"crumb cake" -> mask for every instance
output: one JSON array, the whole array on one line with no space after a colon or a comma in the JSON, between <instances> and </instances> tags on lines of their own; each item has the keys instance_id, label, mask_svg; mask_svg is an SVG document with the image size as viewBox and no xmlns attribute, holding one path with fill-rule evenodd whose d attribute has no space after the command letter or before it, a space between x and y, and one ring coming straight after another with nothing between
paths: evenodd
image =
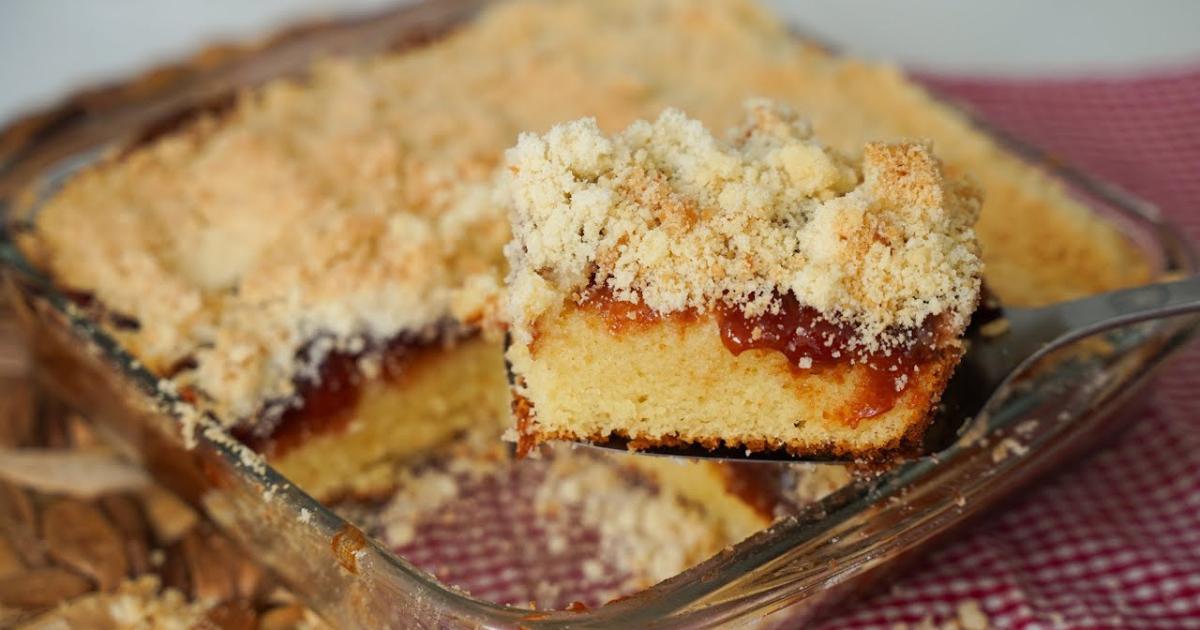
<instances>
[{"instance_id":1,"label":"crumb cake","mask_svg":"<svg viewBox=\"0 0 1200 630\"><path fill-rule=\"evenodd\" d=\"M794 111L770 102L748 102L745 121L718 141L698 122L673 109L609 137L590 118L559 125L543 136L524 134L508 155L513 238L507 249L511 270L505 307L512 341L506 354L513 373L520 451L547 439L604 441L618 435L634 448L688 444L749 450L784 449L793 454L876 457L918 440L963 348L960 338L979 300L981 263L973 230L981 194L967 179L947 176L928 145L917 143L868 143L854 161L820 145Z\"/></svg>"},{"instance_id":2,"label":"crumb cake","mask_svg":"<svg viewBox=\"0 0 1200 630\"><path fill-rule=\"evenodd\" d=\"M504 207L492 196L493 182L503 175L503 154L521 132L543 133L557 123L591 115L609 133L677 106L712 129L725 129L742 118L741 103L751 97L766 97L796 108L830 147L853 155L868 142L930 138L947 167L972 173L987 193L977 228L988 286L1009 304L1034 305L1146 281L1147 267L1116 229L1073 200L1061 186L1008 152L893 68L835 56L799 41L771 14L750 0L615 0L611 2L519 0L490 6L471 22L431 44L367 58L329 58L317 62L301 77L281 78L236 95L220 111L204 111L140 144L123 146L74 175L40 207L20 241L25 252L168 387L263 451L290 479L319 496L390 456L404 457L479 423L501 426L509 420L501 342L491 325L505 274L502 247L510 238Z\"/></svg>"}]
</instances>

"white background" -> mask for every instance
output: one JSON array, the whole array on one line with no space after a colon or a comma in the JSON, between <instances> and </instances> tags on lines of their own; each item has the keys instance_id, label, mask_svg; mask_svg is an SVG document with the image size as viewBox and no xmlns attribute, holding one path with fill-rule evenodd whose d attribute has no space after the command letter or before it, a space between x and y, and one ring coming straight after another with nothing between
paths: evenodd
<instances>
[{"instance_id":1,"label":"white background","mask_svg":"<svg viewBox=\"0 0 1200 630\"><path fill-rule=\"evenodd\" d=\"M1130 73L1200 62L1200 0L1007 0L991 2L967 0L768 0L778 11L807 31L857 54L892 59L916 68L963 75L1062 75ZM392 2L379 0L0 0L0 123L24 111L45 104L75 88L104 79L119 78L146 67L182 56L210 41L263 36L282 25L307 18L373 10Z\"/></svg>"}]
</instances>

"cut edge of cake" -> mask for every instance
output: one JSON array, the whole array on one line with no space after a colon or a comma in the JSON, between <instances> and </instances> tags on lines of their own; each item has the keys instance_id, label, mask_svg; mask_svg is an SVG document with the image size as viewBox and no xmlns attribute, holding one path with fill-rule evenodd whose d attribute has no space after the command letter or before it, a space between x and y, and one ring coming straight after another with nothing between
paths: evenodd
<instances>
[{"instance_id":1,"label":"cut edge of cake","mask_svg":"<svg viewBox=\"0 0 1200 630\"><path fill-rule=\"evenodd\" d=\"M634 449L691 444L753 451L783 449L795 455L877 458L917 443L963 349L960 338L979 300L981 265L972 227L981 205L979 190L966 178L947 175L927 143L870 143L857 162L818 144L793 110L763 100L746 103L746 122L720 141L678 110L667 110L653 123L641 121L610 137L588 119L562 124L541 137L525 133L508 155L512 240L506 250L511 268L504 311L511 336L506 358L513 376L516 435L522 453L546 440L602 441L620 436Z\"/></svg>"}]
</instances>

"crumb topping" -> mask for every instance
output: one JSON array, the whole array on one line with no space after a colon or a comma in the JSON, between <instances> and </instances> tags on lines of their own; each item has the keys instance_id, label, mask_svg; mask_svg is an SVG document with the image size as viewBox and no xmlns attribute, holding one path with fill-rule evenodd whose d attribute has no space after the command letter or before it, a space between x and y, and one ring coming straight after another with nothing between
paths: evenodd
<instances>
[{"instance_id":1,"label":"crumb topping","mask_svg":"<svg viewBox=\"0 0 1200 630\"><path fill-rule=\"evenodd\" d=\"M720 141L677 109L667 109L654 122L638 121L616 135L605 135L591 118L558 125L542 136L524 133L507 157L514 238L506 250L512 268L507 312L519 332L564 294L579 295L595 283L603 283L617 300L644 304L659 313L712 309L721 301L751 317L781 308L779 296L790 293L831 320L854 323L865 347L886 342L891 330L917 328L930 316L948 314L954 330L963 327L978 301L981 266L974 230L981 203L979 190L966 180L946 178L928 143L867 143L858 162L817 143L809 126L789 107L764 101L747 102L745 121Z\"/></svg>"},{"instance_id":2,"label":"crumb topping","mask_svg":"<svg viewBox=\"0 0 1200 630\"><path fill-rule=\"evenodd\" d=\"M489 195L496 168L520 131L544 131L563 121L591 115L609 132L675 105L717 130L738 122L742 100L756 94L793 105L833 147L854 153L871 139L932 138L948 165L977 174L989 196L978 227L992 288L1009 304L1043 303L1143 281L1147 271L1116 231L1068 197L1059 185L1001 149L892 68L833 56L799 41L751 0L613 0L609 2L519 0L487 8L475 22L433 45L370 59L327 59L316 64L300 80L280 79L238 96L233 106L74 175L37 213L35 229L21 245L64 288L91 293L101 304L137 323L136 328L112 326L108 330L152 371L202 395L198 399L227 424L253 416L263 401L291 398L294 380L318 358L298 354L313 334L327 334L332 345L353 345L370 336L386 336L452 315L473 322L495 304L504 243L509 239L504 211ZM681 229L692 219L664 208L666 222Z\"/></svg>"},{"instance_id":3,"label":"crumb topping","mask_svg":"<svg viewBox=\"0 0 1200 630\"><path fill-rule=\"evenodd\" d=\"M365 95L336 94L339 81L360 79L343 66L322 72L311 91L280 81L244 98L223 120L204 119L180 132L75 176L37 215L37 250L43 251L53 272L67 287L93 292L103 305L137 325L113 331L149 368L198 393L199 401L227 424L254 417L269 402L278 410L294 401L297 379L315 378L316 368L331 351L355 352L403 334L414 338L436 334L440 323L451 318L471 325L480 319L498 285L502 243L508 238L503 214L491 200L491 167L487 160L468 158L439 161L409 147L366 109Z\"/></svg>"}]
</instances>

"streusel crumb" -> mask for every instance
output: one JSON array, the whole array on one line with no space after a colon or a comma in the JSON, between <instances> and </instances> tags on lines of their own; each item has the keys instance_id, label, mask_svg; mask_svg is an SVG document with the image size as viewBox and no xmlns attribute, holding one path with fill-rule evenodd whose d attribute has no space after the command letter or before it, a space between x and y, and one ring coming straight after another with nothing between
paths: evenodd
<instances>
[{"instance_id":1,"label":"streusel crumb","mask_svg":"<svg viewBox=\"0 0 1200 630\"><path fill-rule=\"evenodd\" d=\"M199 394L198 400L225 423L254 421L263 402L295 401L294 381L310 372L321 357L300 351L320 335L328 348L386 339L449 317L486 323L501 270L500 246L509 239L504 213L488 192L504 152L523 130L543 132L559 122L592 115L609 132L676 105L715 130L738 122L742 100L755 94L788 103L812 121L818 137L853 155L870 139L932 138L945 164L978 176L988 194L978 228L991 288L1008 304L1030 306L1146 281L1147 265L1113 227L1073 200L1057 182L1010 154L893 68L835 56L797 40L777 19L751 0L568 0L557 2L520 0L493 5L456 33L427 46L369 59L340 58L318 61L301 79L283 78L238 95L229 111L191 120L180 129L85 169L36 210L35 229L21 242L26 252L64 288L84 293L138 326L107 329L153 372Z\"/></svg>"},{"instance_id":2,"label":"streusel crumb","mask_svg":"<svg viewBox=\"0 0 1200 630\"><path fill-rule=\"evenodd\" d=\"M922 143L868 143L857 161L816 143L809 127L790 108L764 101L747 102L745 121L720 141L677 109L666 109L655 122L637 121L621 133L606 136L592 118L559 125L544 135L523 134L508 155L514 238L507 251L512 268L508 304L514 335L528 335L530 326L545 310L556 306L554 295L577 295L602 282L619 301L641 302L658 313L712 309L719 300L739 308L750 318L780 308L779 296L790 293L831 320L845 320L858 328L863 346L888 345L889 331L916 328L930 316L944 314L951 329L961 329L977 304L982 266L973 226L980 212L981 192L966 179L946 177L930 146Z\"/></svg>"}]
</instances>

